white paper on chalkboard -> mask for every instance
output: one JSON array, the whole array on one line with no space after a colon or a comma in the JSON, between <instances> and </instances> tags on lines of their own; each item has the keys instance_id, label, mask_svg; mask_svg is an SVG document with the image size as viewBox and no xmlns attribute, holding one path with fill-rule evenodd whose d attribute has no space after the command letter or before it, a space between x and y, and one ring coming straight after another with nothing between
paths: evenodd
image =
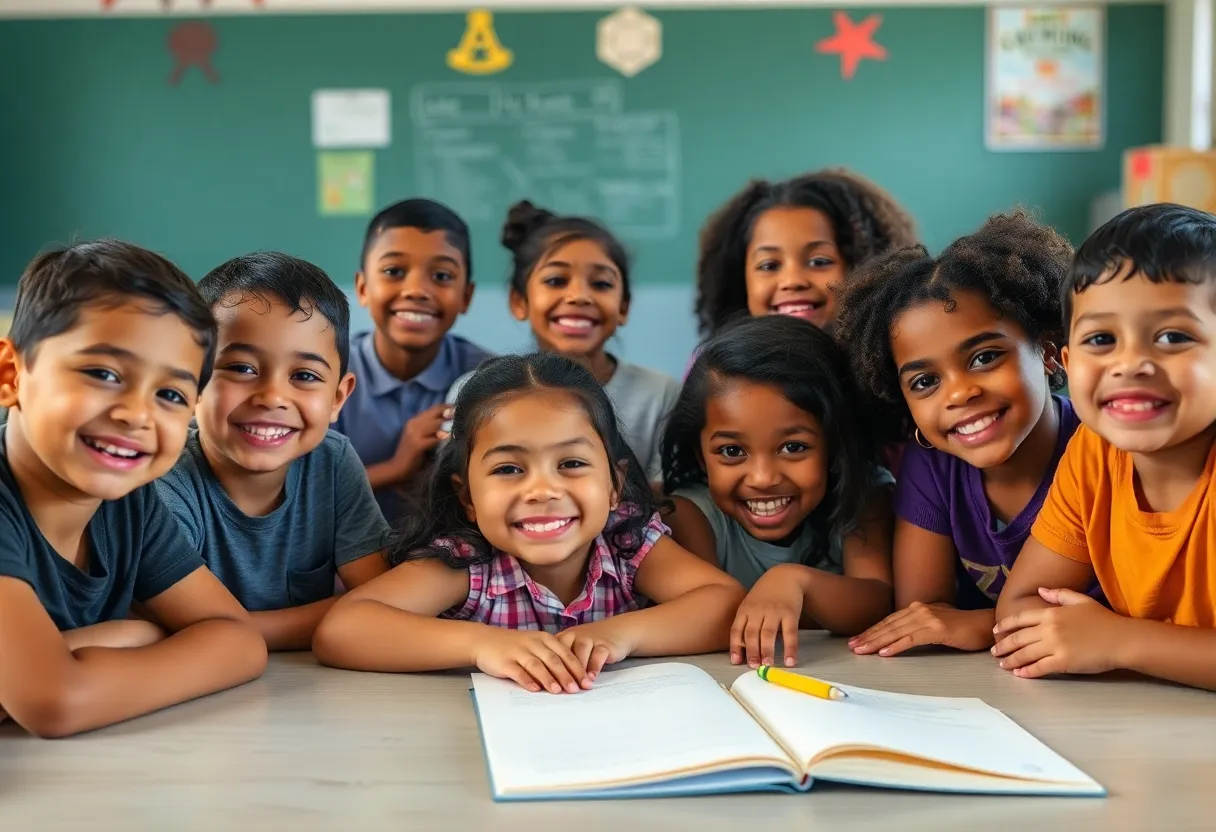
<instances>
[{"instance_id":1,"label":"white paper on chalkboard","mask_svg":"<svg viewBox=\"0 0 1216 832\"><path fill-rule=\"evenodd\" d=\"M377 89L336 90L316 90L312 97L312 119L313 145L318 148L385 148L391 144L391 99L389 90Z\"/></svg>"}]
</instances>

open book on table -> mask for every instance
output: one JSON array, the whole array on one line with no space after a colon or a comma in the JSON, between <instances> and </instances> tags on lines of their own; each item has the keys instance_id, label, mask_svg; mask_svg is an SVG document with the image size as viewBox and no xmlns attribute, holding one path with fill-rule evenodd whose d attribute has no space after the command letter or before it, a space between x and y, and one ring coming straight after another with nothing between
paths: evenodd
<instances>
[{"instance_id":1,"label":"open book on table","mask_svg":"<svg viewBox=\"0 0 1216 832\"><path fill-rule=\"evenodd\" d=\"M1105 789L1000 712L977 699L932 697L881 692L840 685L849 698L837 701L820 699L765 682L753 671L739 677L728 692L706 672L689 664L663 663L601 673L593 690L567 695L527 692L513 682L474 673L473 690L495 800L523 800L665 796L760 791L808 791L816 779L868 786L948 792L1034 795L1105 795Z\"/></svg>"}]
</instances>

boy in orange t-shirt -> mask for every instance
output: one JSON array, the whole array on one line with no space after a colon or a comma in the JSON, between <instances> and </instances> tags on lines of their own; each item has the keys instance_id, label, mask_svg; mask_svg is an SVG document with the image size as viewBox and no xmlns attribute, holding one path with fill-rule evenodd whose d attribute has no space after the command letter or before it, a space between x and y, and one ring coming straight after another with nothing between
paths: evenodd
<instances>
[{"instance_id":1,"label":"boy in orange t-shirt","mask_svg":"<svg viewBox=\"0 0 1216 832\"><path fill-rule=\"evenodd\" d=\"M1216 216L1175 205L1153 205L1128 210L1095 232L1079 249L1063 291L1069 344L1062 351L1073 404L1083 423L1069 444L1034 528L998 600L995 654L1004 668L1028 679L1054 673L1094 673L1123 668L1199 687L1216 689L1216 312ZM1112 609L1082 594L1096 577Z\"/></svg>"}]
</instances>

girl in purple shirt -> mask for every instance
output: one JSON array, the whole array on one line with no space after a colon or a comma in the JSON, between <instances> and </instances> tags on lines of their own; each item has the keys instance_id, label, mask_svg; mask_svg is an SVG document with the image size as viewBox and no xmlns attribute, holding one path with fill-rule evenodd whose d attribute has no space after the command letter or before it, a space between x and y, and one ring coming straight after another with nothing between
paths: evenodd
<instances>
[{"instance_id":1,"label":"girl in purple shirt","mask_svg":"<svg viewBox=\"0 0 1216 832\"><path fill-rule=\"evenodd\" d=\"M849 642L855 653L891 656L921 645L940 644L964 650L982 650L993 646L994 606L998 595L1042 505L1062 453L1079 422L1068 399L1052 394L1064 381L1057 355L1063 336L1059 290L1073 251L1063 237L1020 212L992 217L976 232L957 240L935 259L922 247L904 249L871 262L855 276L841 300L837 334L850 353L860 384L874 397L896 407L913 434L902 463L895 496L896 525L893 552L895 613Z\"/></svg>"}]
</instances>

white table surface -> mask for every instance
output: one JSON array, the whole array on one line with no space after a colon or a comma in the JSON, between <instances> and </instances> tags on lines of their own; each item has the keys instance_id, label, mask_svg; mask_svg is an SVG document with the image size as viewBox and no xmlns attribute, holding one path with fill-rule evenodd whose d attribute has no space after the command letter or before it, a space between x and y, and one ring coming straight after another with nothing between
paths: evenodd
<instances>
[{"instance_id":1,"label":"white table surface","mask_svg":"<svg viewBox=\"0 0 1216 832\"><path fill-rule=\"evenodd\" d=\"M841 682L910 693L979 697L1007 714L1103 784L1110 792L1108 799L971 797L880 791L820 784L807 795L763 795L655 800L496 804L491 799L466 673L402 675L362 674L321 668L308 653L274 656L263 678L240 688L76 738L57 741L33 740L11 723L0 727L0 832L37 832L64 828L156 830L216 829L349 830L516 829L619 830L659 829L736 830L762 825L774 829L1017 829L1028 832L1056 829L1216 829L1216 694L1125 676L1070 680L1022 681L998 669L991 657L944 652L892 659L852 656L839 639L803 632L800 669ZM689 658L727 685L740 673L722 654Z\"/></svg>"}]
</instances>

